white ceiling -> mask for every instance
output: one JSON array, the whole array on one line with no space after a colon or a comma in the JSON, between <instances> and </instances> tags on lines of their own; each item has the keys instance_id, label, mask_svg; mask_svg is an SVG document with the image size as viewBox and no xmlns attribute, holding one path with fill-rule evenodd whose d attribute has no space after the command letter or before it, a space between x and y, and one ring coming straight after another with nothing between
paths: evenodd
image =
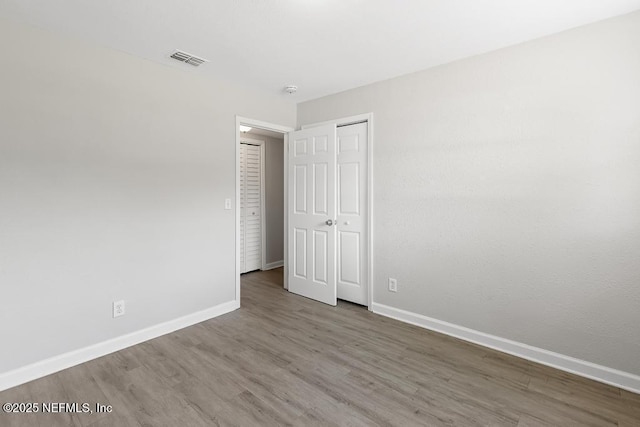
<instances>
[{"instance_id":1,"label":"white ceiling","mask_svg":"<svg viewBox=\"0 0 640 427\"><path fill-rule=\"evenodd\" d=\"M0 15L94 41L147 59L183 69L187 72L207 74L286 97L296 103L419 70L540 37L585 24L640 9L640 0L301 0L0 0ZM196 68L167 58L176 48L209 59L209 63ZM296 95L288 95L281 90L287 84L297 84L300 89Z\"/></svg>"}]
</instances>

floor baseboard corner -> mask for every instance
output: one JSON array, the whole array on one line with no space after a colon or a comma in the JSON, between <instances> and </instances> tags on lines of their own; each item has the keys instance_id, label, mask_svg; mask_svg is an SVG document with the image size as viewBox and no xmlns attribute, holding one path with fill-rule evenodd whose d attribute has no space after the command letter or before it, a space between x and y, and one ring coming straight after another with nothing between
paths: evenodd
<instances>
[{"instance_id":1,"label":"floor baseboard corner","mask_svg":"<svg viewBox=\"0 0 640 427\"><path fill-rule=\"evenodd\" d=\"M265 264L264 268L261 270L270 270L282 267L284 266L284 261L282 260L278 261Z\"/></svg>"},{"instance_id":2,"label":"floor baseboard corner","mask_svg":"<svg viewBox=\"0 0 640 427\"><path fill-rule=\"evenodd\" d=\"M95 344L46 359L9 371L0 374L0 392L25 383L86 362L169 333L219 316L235 310L240 307L239 301L233 300L219 305L137 331Z\"/></svg>"},{"instance_id":3,"label":"floor baseboard corner","mask_svg":"<svg viewBox=\"0 0 640 427\"><path fill-rule=\"evenodd\" d=\"M500 337L488 334L468 328L415 313L374 302L372 306L372 312L381 315L470 342L564 371L640 394L640 376L593 363Z\"/></svg>"}]
</instances>

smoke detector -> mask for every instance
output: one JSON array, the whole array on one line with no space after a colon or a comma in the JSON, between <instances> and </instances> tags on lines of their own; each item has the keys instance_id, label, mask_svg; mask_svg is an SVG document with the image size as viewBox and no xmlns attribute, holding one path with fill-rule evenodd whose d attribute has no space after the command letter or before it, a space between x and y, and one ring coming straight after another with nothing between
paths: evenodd
<instances>
[{"instance_id":1,"label":"smoke detector","mask_svg":"<svg viewBox=\"0 0 640 427\"><path fill-rule=\"evenodd\" d=\"M171 53L170 58L189 64L195 67L197 67L204 63L210 61L185 52L183 51L177 50L172 54Z\"/></svg>"},{"instance_id":2,"label":"smoke detector","mask_svg":"<svg viewBox=\"0 0 640 427\"><path fill-rule=\"evenodd\" d=\"M296 85L289 85L284 88L284 91L291 95L295 94L297 92L298 88Z\"/></svg>"}]
</instances>

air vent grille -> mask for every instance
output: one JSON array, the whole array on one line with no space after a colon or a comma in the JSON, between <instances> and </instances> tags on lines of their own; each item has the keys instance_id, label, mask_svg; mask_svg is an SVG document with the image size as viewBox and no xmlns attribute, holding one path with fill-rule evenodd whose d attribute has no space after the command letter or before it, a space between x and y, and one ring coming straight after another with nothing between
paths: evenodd
<instances>
[{"instance_id":1,"label":"air vent grille","mask_svg":"<svg viewBox=\"0 0 640 427\"><path fill-rule=\"evenodd\" d=\"M194 66L198 66L204 63L206 61L203 59L195 57L192 57L185 61L185 62L189 64Z\"/></svg>"},{"instance_id":2,"label":"air vent grille","mask_svg":"<svg viewBox=\"0 0 640 427\"><path fill-rule=\"evenodd\" d=\"M206 62L210 62L207 60L190 54L182 51L176 50L170 57L179 61L184 62L193 66L197 67Z\"/></svg>"}]
</instances>

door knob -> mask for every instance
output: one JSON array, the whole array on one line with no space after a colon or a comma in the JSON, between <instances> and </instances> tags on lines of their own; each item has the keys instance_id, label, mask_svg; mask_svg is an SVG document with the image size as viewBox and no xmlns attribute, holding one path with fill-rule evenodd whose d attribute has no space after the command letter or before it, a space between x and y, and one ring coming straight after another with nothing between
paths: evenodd
<instances>
[{"instance_id":1,"label":"door knob","mask_svg":"<svg viewBox=\"0 0 640 427\"><path fill-rule=\"evenodd\" d=\"M326 225L331 226L333 225L333 221L330 219L329 219L325 221Z\"/></svg>"}]
</instances>

